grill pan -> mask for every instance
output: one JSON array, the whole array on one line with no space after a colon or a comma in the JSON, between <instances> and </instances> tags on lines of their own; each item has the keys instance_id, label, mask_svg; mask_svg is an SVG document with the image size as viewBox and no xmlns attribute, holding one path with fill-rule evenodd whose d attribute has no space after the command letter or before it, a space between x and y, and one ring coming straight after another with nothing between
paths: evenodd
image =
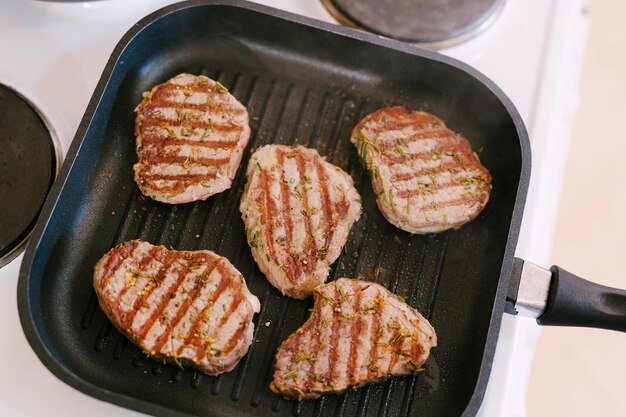
<instances>
[{"instance_id":1,"label":"grill pan","mask_svg":"<svg viewBox=\"0 0 626 417\"><path fill-rule=\"evenodd\" d=\"M131 28L114 50L79 127L59 177L43 209L22 263L18 292L19 317L30 344L44 364L61 380L96 398L150 414L182 416L467 416L476 414L485 391L508 291L511 305L516 301L521 261L513 259L530 172L529 140L520 116L503 93L481 73L453 59L382 38L241 1L220 0L179 3L151 14ZM249 109L252 132L250 149L269 143L300 144L315 148L331 162L349 172L362 196L364 215L352 229L344 251L332 268L330 278L359 277L381 283L419 309L436 328L439 342L419 375L392 379L343 394L302 402L285 400L269 391L274 355L280 343L307 319L312 300L300 301L281 296L260 273L251 256L238 208L250 152L246 152L231 189L201 202L172 206L143 198L133 181L134 145L134 109L147 89L181 72L207 75L223 84ZM157 363L147 357L115 329L100 310L92 285L92 266L110 248L123 241L137 238L183 250L210 249L228 258L246 278L249 289L261 299L262 310L255 318L255 337L249 352L232 372L216 377ZM477 219L460 229L435 235L413 236L390 225L378 211L371 186L349 139L350 130L363 116L381 106L400 104L438 114L450 128L467 136L494 178L490 202Z\"/></svg>"}]
</instances>

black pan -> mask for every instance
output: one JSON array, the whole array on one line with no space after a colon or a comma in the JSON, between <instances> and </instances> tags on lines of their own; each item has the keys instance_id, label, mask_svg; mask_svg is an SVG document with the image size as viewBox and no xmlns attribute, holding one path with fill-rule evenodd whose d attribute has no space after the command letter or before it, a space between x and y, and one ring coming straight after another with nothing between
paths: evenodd
<instances>
[{"instance_id":1,"label":"black pan","mask_svg":"<svg viewBox=\"0 0 626 417\"><path fill-rule=\"evenodd\" d=\"M461 416L475 415L485 392L510 282L511 305L516 301L522 264L513 260L530 173L530 152L527 132L514 106L492 82L471 67L441 55L370 35L247 3L226 0L213 2L197 1L173 5L148 16L132 28L119 43L105 69L31 239L22 264L18 293L20 320L30 344L44 364L63 381L94 397L155 415L250 416ZM341 395L329 395L314 401L287 401L268 391L273 369L273 356L280 343L306 320L311 301L298 301L281 296L260 273L251 256L237 205L244 185L244 169L240 168L232 188L203 202L171 206L142 198L133 181L134 145L134 110L144 91L180 72L205 74L219 81L249 108L252 131L250 149L268 143L303 144L314 148L351 174L363 199L364 215L353 228L342 256L333 266L331 277L361 277L384 284L426 315L437 330L439 344L419 375L392 379ZM154 362L116 331L100 310L91 284L93 264L113 245L136 238L181 249L207 248L229 258L246 278L250 290L261 298L254 344L234 371L216 378ZM391 104L402 104L437 114L453 129L467 136L494 177L491 200L478 219L460 229L434 235L412 236L390 225L379 213L369 181L348 138L352 127L371 110ZM522 280L519 292L527 302L529 290Z\"/></svg>"}]
</instances>

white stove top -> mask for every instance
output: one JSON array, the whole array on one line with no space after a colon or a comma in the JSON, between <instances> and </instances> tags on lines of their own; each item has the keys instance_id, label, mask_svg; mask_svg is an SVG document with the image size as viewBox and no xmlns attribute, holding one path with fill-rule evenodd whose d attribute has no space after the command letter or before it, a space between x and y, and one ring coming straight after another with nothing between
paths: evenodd
<instances>
[{"instance_id":1,"label":"white stove top","mask_svg":"<svg viewBox=\"0 0 626 417\"><path fill-rule=\"evenodd\" d=\"M547 265L571 118L575 109L578 73L587 20L582 13L584 0L507 0L500 16L491 27L474 39L442 52L472 65L496 82L512 100L520 112L530 133L533 152L533 175L517 255L539 264ZM67 150L111 51L128 28L143 16L176 0L103 0L91 3L54 4L29 1L0 0L0 82L15 88L31 100L47 117L58 135L63 156ZM133 416L141 414L99 401L77 391L60 381L43 366L28 344L20 327L16 302L17 279L21 256L0 270L0 335L0 356L5 359L4 378L0 379L0 416ZM480 417L525 416L525 392L533 346L538 330L533 322L505 315L490 381ZM318 0L257 0L256 2L326 21L333 21Z\"/></svg>"}]
</instances>

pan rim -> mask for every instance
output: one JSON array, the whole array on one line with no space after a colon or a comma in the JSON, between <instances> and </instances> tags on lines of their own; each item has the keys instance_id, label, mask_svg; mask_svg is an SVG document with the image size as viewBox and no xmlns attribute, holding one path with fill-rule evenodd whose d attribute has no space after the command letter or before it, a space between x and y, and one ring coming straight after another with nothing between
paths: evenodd
<instances>
[{"instance_id":1,"label":"pan rim","mask_svg":"<svg viewBox=\"0 0 626 417\"><path fill-rule=\"evenodd\" d=\"M209 6L226 6L248 10L318 29L338 35L446 64L460 70L486 87L503 105L513 122L518 135L521 159L520 176L511 218L505 250L476 385L463 413L463 417L475 416L481 406L489 379L504 310L506 293L509 283L530 179L531 165L531 153L529 136L520 114L505 93L492 81L473 67L453 58L409 44L354 29L320 21L281 10L241 0L190 0L161 8L138 21L124 34L109 57L75 134L60 172L50 191L27 246L20 269L17 294L18 310L21 325L27 340L39 359L56 377L79 391L98 399L144 413L183 416L189 415L176 410L103 388L76 375L59 363L45 342L46 335L41 333L42 326L37 325L41 320L35 317L29 283L34 259L51 215L54 210L66 183L104 93L123 52L140 33L154 22L170 14L190 8Z\"/></svg>"}]
</instances>

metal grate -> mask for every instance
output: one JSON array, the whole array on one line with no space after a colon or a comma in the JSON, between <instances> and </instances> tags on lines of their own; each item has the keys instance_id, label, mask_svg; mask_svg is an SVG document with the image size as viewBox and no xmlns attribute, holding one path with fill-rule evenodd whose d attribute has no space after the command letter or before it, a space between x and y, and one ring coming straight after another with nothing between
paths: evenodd
<instances>
[{"instance_id":1,"label":"metal grate","mask_svg":"<svg viewBox=\"0 0 626 417\"><path fill-rule=\"evenodd\" d=\"M425 372L411 377L394 378L340 395L333 395L301 402L285 400L269 391L269 384L273 374L274 356L279 345L307 319L311 300L300 301L281 296L259 271L251 257L239 211L239 201L246 180L245 171L251 152L246 151L232 188L205 201L173 206L158 203L143 197L131 181L124 185L133 189L122 213L111 212L111 216L120 216L120 224L109 246L136 238L182 250L210 249L228 258L246 277L248 288L261 300L262 310L255 317L254 341L248 353L232 372L213 378L191 369L182 370L150 360L114 328L98 307L97 299L93 290L80 320L80 329L94 335L93 352L128 364L130 374L141 372L175 384L183 384L200 395L212 395L258 409L258 415L326 416L407 416L415 414L413 399L437 385L438 369L433 359L428 360ZM433 311L447 247L448 235L410 236L386 222L378 210L369 180L348 137L353 126L364 116L384 104L353 93L337 91L225 69L217 70L198 68L197 72L222 82L249 110L252 133L248 151L270 143L297 144L315 148L331 162L346 170L353 178L363 200L363 216L352 229L342 254L332 267L329 280L341 277L360 277L383 284L430 318Z\"/></svg>"}]
</instances>

